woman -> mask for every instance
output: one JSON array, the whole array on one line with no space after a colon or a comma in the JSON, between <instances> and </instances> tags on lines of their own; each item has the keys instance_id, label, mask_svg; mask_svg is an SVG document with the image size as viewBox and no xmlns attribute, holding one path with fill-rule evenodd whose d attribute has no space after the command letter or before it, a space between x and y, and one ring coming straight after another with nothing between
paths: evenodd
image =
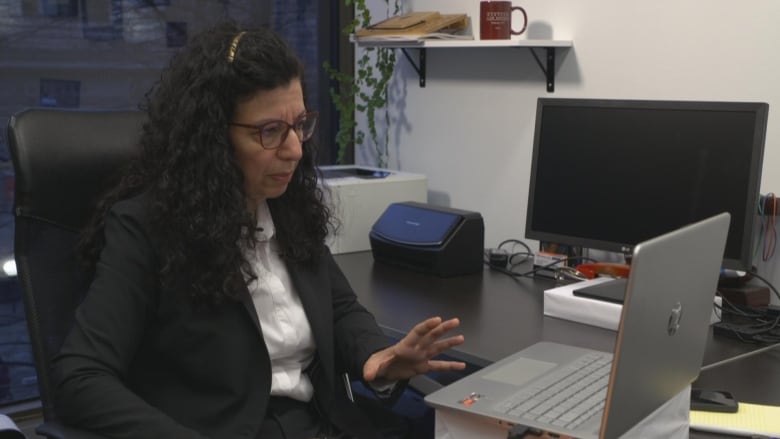
<instances>
[{"instance_id":1,"label":"woman","mask_svg":"<svg viewBox=\"0 0 780 439\"><path fill-rule=\"evenodd\" d=\"M417 325L402 341L391 345L381 332L371 314L362 308L324 243L331 221L317 182L314 152L309 143L318 115L304 106L302 63L275 33L261 29L245 31L228 22L200 34L177 56L149 94L146 107L149 118L141 138L142 156L130 166L119 185L103 200L92 226L85 234L82 249L95 274L92 286L76 315L76 323L54 363L57 411L63 421L110 437L147 438L233 437L298 438L374 435L374 424L345 399L340 372L365 381L379 396L393 400L408 379L418 373L464 369L464 363L431 360L435 356L462 342L462 336L442 337L458 325L457 319L431 318Z\"/></svg>"}]
</instances>

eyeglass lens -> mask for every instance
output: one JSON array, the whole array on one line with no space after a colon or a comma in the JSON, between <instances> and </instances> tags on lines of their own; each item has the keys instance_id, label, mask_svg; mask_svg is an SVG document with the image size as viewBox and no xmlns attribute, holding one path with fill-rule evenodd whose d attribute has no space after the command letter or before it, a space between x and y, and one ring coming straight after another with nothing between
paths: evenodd
<instances>
[{"instance_id":1,"label":"eyeglass lens","mask_svg":"<svg viewBox=\"0 0 780 439\"><path fill-rule=\"evenodd\" d=\"M260 141L263 147L270 149L275 148L284 142L289 134L290 129L294 129L301 142L309 140L313 135L317 120L317 113L307 113L292 124L282 121L273 121L265 124L260 131Z\"/></svg>"}]
</instances>

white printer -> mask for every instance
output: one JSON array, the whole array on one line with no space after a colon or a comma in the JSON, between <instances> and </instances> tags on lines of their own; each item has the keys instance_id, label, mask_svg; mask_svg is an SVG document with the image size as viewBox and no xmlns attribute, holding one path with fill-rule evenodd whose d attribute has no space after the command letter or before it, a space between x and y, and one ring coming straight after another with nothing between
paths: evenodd
<instances>
[{"instance_id":1,"label":"white printer","mask_svg":"<svg viewBox=\"0 0 780 439\"><path fill-rule=\"evenodd\" d=\"M423 203L427 202L427 179L424 175L371 167L351 165L320 166L323 177L322 183L330 189L330 204L341 225L337 233L328 237L327 244L333 254L346 253L371 250L369 235L372 226L390 204L396 202L414 201Z\"/></svg>"}]
</instances>

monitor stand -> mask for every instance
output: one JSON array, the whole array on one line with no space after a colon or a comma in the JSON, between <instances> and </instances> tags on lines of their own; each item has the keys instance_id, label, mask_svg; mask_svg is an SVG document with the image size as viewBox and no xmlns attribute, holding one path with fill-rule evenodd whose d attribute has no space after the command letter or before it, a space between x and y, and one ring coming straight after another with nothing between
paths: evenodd
<instances>
[{"instance_id":1,"label":"monitor stand","mask_svg":"<svg viewBox=\"0 0 780 439\"><path fill-rule=\"evenodd\" d=\"M573 289L573 295L577 296L600 300L619 304L623 304L627 282L627 278L616 278L612 280L597 284Z\"/></svg>"}]
</instances>

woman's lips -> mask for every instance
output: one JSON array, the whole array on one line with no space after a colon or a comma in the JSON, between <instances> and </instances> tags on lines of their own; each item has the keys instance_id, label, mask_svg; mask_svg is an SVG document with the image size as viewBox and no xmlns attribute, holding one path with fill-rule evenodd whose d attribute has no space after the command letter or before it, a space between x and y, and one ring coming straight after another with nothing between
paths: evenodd
<instances>
[{"instance_id":1,"label":"woman's lips","mask_svg":"<svg viewBox=\"0 0 780 439\"><path fill-rule=\"evenodd\" d=\"M288 182L292 179L293 172L285 172L283 173L279 173L271 174L270 177L274 180L280 182Z\"/></svg>"}]
</instances>

